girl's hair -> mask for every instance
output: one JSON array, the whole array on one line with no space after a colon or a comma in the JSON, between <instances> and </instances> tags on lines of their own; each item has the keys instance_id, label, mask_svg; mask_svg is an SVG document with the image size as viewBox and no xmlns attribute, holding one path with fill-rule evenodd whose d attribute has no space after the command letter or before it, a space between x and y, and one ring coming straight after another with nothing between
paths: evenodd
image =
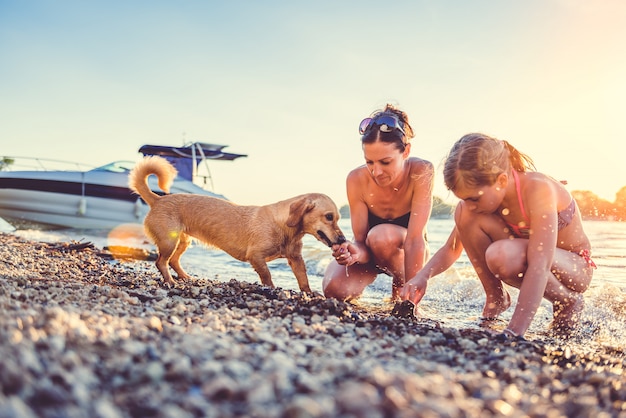
<instances>
[{"instance_id":1,"label":"girl's hair","mask_svg":"<svg viewBox=\"0 0 626 418\"><path fill-rule=\"evenodd\" d=\"M404 134L398 129L394 129L390 132L384 132L378 129L370 129L364 133L361 139L363 144L370 144L379 141L389 143L394 143L398 149L402 152L404 151L411 138L414 138L414 133L409 123L407 114L390 104L386 104L384 110L379 110L372 113L371 118L374 119L383 114L389 114L397 118L401 124L405 134Z\"/></svg>"},{"instance_id":2,"label":"girl's hair","mask_svg":"<svg viewBox=\"0 0 626 418\"><path fill-rule=\"evenodd\" d=\"M471 133L464 136L456 142L450 151L445 163L443 172L445 184L449 190L454 191L462 179L464 184L471 187L489 186L494 184L499 174L506 172L511 168L519 172L534 171L535 167L531 158L518 150L506 141L497 139L480 133Z\"/></svg>"}]
</instances>

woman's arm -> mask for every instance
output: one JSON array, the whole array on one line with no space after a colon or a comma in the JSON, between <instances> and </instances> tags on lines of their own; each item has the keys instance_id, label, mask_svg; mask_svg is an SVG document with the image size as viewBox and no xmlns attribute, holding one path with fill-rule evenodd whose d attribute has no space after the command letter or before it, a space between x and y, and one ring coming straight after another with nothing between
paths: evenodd
<instances>
[{"instance_id":1,"label":"woman's arm","mask_svg":"<svg viewBox=\"0 0 626 418\"><path fill-rule=\"evenodd\" d=\"M359 167L348 174L346 181L347 194L350 211L351 224L353 233L353 242L347 242L336 248L334 248L333 255L339 264L348 266L357 263L366 264L370 259L370 254L365 242L368 230L368 208L362 197L364 187L361 175L362 167Z\"/></svg>"},{"instance_id":2,"label":"woman's arm","mask_svg":"<svg viewBox=\"0 0 626 418\"><path fill-rule=\"evenodd\" d=\"M407 234L403 245L404 253L404 269L405 273L404 280L412 277L423 267L427 257L426 226L431 214L432 206L432 192L434 184L434 169L431 163L427 161L419 161L411 171L412 196L410 220L407 229Z\"/></svg>"}]
</instances>

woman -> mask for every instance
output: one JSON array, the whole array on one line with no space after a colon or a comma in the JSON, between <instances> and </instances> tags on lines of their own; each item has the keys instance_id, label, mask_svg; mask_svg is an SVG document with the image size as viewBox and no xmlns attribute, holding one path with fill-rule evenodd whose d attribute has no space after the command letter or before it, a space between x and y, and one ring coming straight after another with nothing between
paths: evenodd
<instances>
[{"instance_id":1,"label":"woman","mask_svg":"<svg viewBox=\"0 0 626 418\"><path fill-rule=\"evenodd\" d=\"M411 146L409 140L415 136L405 113L388 104L384 109L363 120L359 128L365 160L365 164L351 171L347 178L347 191L354 241L333 246L333 255L335 259L327 268L323 282L323 291L326 296L341 299L351 299L360 296L365 288L374 281L379 273L384 272L392 277L392 301L397 299L406 277L413 277L423 266L429 254L426 239L426 224L431 213L434 171L431 162L410 156Z\"/></svg>"},{"instance_id":2,"label":"woman","mask_svg":"<svg viewBox=\"0 0 626 418\"><path fill-rule=\"evenodd\" d=\"M455 212L455 227L444 246L436 252L424 268L408 281L402 290L402 298L418 303L424 295L428 279L446 270L456 261L464 248L487 294L483 315L483 319L494 319L511 305L511 300L503 282L520 290L514 313L504 334L522 337L530 325L543 297L553 304L553 329L567 333L574 324L583 306L582 294L589 286L595 265L590 257L590 243L583 229L581 217L575 201L562 184L549 176L534 171L532 160L507 142L474 132L464 136L453 147L444 165L444 179L447 186L460 200Z\"/></svg>"}]
</instances>

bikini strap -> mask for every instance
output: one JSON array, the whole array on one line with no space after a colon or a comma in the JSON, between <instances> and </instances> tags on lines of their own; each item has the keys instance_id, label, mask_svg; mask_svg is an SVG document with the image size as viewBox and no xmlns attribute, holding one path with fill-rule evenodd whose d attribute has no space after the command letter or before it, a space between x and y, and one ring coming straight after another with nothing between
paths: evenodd
<instances>
[{"instance_id":1,"label":"bikini strap","mask_svg":"<svg viewBox=\"0 0 626 418\"><path fill-rule=\"evenodd\" d=\"M519 177L516 170L513 169L512 171L515 183L518 200L519 205L522 216L529 226L530 222L530 221L525 211L522 199L521 192L521 188L520 184Z\"/></svg>"}]
</instances>

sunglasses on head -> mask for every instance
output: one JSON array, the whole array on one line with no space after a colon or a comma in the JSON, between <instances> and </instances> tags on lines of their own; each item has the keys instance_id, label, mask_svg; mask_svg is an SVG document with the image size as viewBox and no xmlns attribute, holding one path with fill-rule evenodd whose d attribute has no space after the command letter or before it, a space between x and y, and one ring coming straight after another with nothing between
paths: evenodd
<instances>
[{"instance_id":1,"label":"sunglasses on head","mask_svg":"<svg viewBox=\"0 0 626 418\"><path fill-rule=\"evenodd\" d=\"M379 130L382 132L391 132L397 128L404 136L405 134L402 124L399 119L395 116L387 114L382 114L373 117L369 117L362 120L359 126L359 133L364 134L374 126L378 126Z\"/></svg>"}]
</instances>

